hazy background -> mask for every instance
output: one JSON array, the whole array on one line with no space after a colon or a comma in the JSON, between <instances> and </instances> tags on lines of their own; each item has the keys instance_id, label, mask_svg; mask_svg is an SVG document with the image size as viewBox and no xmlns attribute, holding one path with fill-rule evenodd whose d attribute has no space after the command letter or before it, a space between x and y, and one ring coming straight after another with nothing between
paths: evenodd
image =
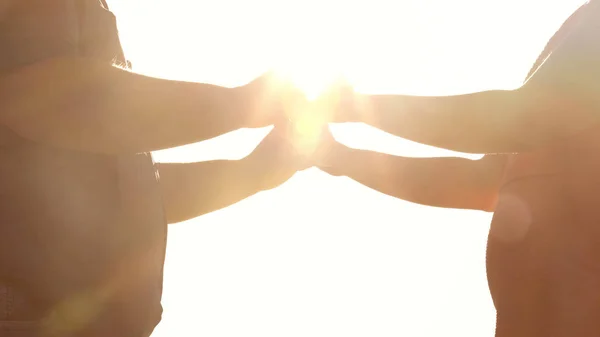
<instances>
[{"instance_id":1,"label":"hazy background","mask_svg":"<svg viewBox=\"0 0 600 337\"><path fill-rule=\"evenodd\" d=\"M487 286L485 271L485 249L490 213L431 208L393 199L344 178L335 178L313 168L298 174L281 187L250 198L228 208L170 228L165 276L163 321L152 337L225 336L493 336L495 314ZM450 94L497 88L517 88L544 45L566 17L585 1L501 0L339 1L157 0L113 0L108 2L118 17L123 45L137 72L153 76L234 86L244 84L271 66L284 66L294 72L300 85L313 90L331 70L340 70L363 91L377 93ZM221 158L240 158L249 153L265 134L265 130L235 132L200 144L155 153L159 161L194 161ZM408 142L362 125L335 126L334 132L346 145L406 156L437 156L457 154Z\"/></svg>"}]
</instances>

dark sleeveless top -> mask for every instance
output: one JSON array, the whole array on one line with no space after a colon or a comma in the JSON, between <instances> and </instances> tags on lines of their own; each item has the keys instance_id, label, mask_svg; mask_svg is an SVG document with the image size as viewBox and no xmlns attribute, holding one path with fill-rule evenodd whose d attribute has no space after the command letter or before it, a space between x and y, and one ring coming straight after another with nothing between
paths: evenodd
<instances>
[{"instance_id":1,"label":"dark sleeveless top","mask_svg":"<svg viewBox=\"0 0 600 337\"><path fill-rule=\"evenodd\" d=\"M161 317L162 280L167 228L158 182L158 174L149 153L114 156L76 151L53 147L23 139L0 127L0 337L82 336L141 337L149 336ZM11 0L0 19L0 75L5 72L52 57L74 55L98 58L110 63L126 64L118 37L115 17L97 0Z\"/></svg>"},{"instance_id":2,"label":"dark sleeveless top","mask_svg":"<svg viewBox=\"0 0 600 337\"><path fill-rule=\"evenodd\" d=\"M489 285L497 312L496 336L589 336L590 322L597 321L587 316L600 314L600 302L596 302L596 308L582 307L586 302L585 297L591 298L600 295L600 286L597 293L582 293L581 289L594 289L580 285L598 281L593 274L586 275L581 265L594 266L600 253L600 245L590 245L590 238L600 238L600 125L591 125L586 131L568 139L564 139L534 151L510 155L508 160L496 210L493 217L487 249L487 269ZM596 53L600 44L600 3L594 0L583 6L568 19L551 41L532 69L531 75L553 50L570 55L576 60L578 54L592 51ZM569 49L557 49L562 41L569 41ZM563 273L569 273L573 277L565 278ZM586 71L598 71L599 67Z\"/></svg>"}]
</instances>

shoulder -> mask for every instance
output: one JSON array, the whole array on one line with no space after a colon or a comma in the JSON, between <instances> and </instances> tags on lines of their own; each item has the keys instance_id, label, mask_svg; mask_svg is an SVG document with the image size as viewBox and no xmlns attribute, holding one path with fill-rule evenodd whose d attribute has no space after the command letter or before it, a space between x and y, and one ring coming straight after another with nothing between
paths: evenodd
<instances>
[{"instance_id":1,"label":"shoulder","mask_svg":"<svg viewBox=\"0 0 600 337\"><path fill-rule=\"evenodd\" d=\"M526 77L526 81L530 79L531 77L541 66L560 45L581 22L585 21L585 17L593 13L590 6L590 2L586 2L573 12L563 23L548 41L544 48L532 66ZM596 13L596 17L598 17L598 13Z\"/></svg>"},{"instance_id":2,"label":"shoulder","mask_svg":"<svg viewBox=\"0 0 600 337\"><path fill-rule=\"evenodd\" d=\"M534 65L526 84L530 82L536 84L545 81L553 80L557 84L568 78L573 79L600 68L600 0L585 3L569 17L552 37Z\"/></svg>"},{"instance_id":3,"label":"shoulder","mask_svg":"<svg viewBox=\"0 0 600 337\"><path fill-rule=\"evenodd\" d=\"M578 133L592 125L600 123L600 98L597 94L600 90L600 4L599 0L594 0L585 4L573 15L569 18L552 39L562 40L554 43L550 41L544 56L539 68L535 69L530 77L519 91L528 102L529 125L536 125L538 130L543 130L554 139L563 139Z\"/></svg>"}]
</instances>

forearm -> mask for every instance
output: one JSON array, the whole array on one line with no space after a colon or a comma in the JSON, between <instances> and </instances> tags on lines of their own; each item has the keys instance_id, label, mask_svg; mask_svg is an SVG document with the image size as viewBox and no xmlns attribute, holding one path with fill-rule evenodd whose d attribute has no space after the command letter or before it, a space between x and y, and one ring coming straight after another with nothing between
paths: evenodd
<instances>
[{"instance_id":1,"label":"forearm","mask_svg":"<svg viewBox=\"0 0 600 337\"><path fill-rule=\"evenodd\" d=\"M480 170L477 161L459 158L416 158L400 157L374 152L347 148L342 154L337 156L335 165L340 175L344 175L366 186L383 193L397 198L420 204L438 207L483 210L490 211L494 209L497 192L497 178L499 172Z\"/></svg>"},{"instance_id":2,"label":"forearm","mask_svg":"<svg viewBox=\"0 0 600 337\"><path fill-rule=\"evenodd\" d=\"M221 209L238 202L261 191L258 177L245 164L244 159L235 161L223 160L183 164L173 163L162 163L158 164L160 183L163 194L163 201L168 222L175 223L187 220Z\"/></svg>"},{"instance_id":3,"label":"forearm","mask_svg":"<svg viewBox=\"0 0 600 337\"><path fill-rule=\"evenodd\" d=\"M0 78L0 122L25 138L56 146L103 153L120 153L149 151L167 148L208 139L229 131L246 126L249 116L243 110L251 109L239 89L231 89L210 85L163 80L139 75L122 70L105 63L83 58L62 58L48 61L23 68Z\"/></svg>"},{"instance_id":4,"label":"forearm","mask_svg":"<svg viewBox=\"0 0 600 337\"><path fill-rule=\"evenodd\" d=\"M535 95L525 95L519 90L513 91L490 91L454 96L440 96L436 97L422 96L384 95L370 95L362 97L362 120L380 129L403 138L429 145L466 153L508 153L520 151L544 142L549 135L543 128L543 121L527 123L533 109L543 109L539 105L540 100L535 99Z\"/></svg>"}]
</instances>

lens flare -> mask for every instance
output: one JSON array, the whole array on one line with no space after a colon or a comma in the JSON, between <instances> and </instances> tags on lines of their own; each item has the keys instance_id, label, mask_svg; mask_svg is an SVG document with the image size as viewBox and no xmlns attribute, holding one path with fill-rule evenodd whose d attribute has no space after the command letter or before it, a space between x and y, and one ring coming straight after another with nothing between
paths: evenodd
<instances>
[{"instance_id":1,"label":"lens flare","mask_svg":"<svg viewBox=\"0 0 600 337\"><path fill-rule=\"evenodd\" d=\"M275 71L282 80L287 80L294 84L297 88L303 92L308 100L313 101L327 89L331 85L335 82L336 79L341 77L341 71L336 69L334 65L330 64L314 62L308 62L303 65L294 62L291 64L281 64L275 67Z\"/></svg>"},{"instance_id":2,"label":"lens flare","mask_svg":"<svg viewBox=\"0 0 600 337\"><path fill-rule=\"evenodd\" d=\"M342 77L340 72L335 71L333 67L321 67L314 64L306 67L291 66L279 67L275 69L277 83L283 87L287 86L304 97L300 100L297 95L292 93L286 94L285 103L285 111L291 123L292 131L290 140L299 153L306 156L312 155L318 148L321 138L339 105L339 95L334 94L335 90L331 90Z\"/></svg>"}]
</instances>

